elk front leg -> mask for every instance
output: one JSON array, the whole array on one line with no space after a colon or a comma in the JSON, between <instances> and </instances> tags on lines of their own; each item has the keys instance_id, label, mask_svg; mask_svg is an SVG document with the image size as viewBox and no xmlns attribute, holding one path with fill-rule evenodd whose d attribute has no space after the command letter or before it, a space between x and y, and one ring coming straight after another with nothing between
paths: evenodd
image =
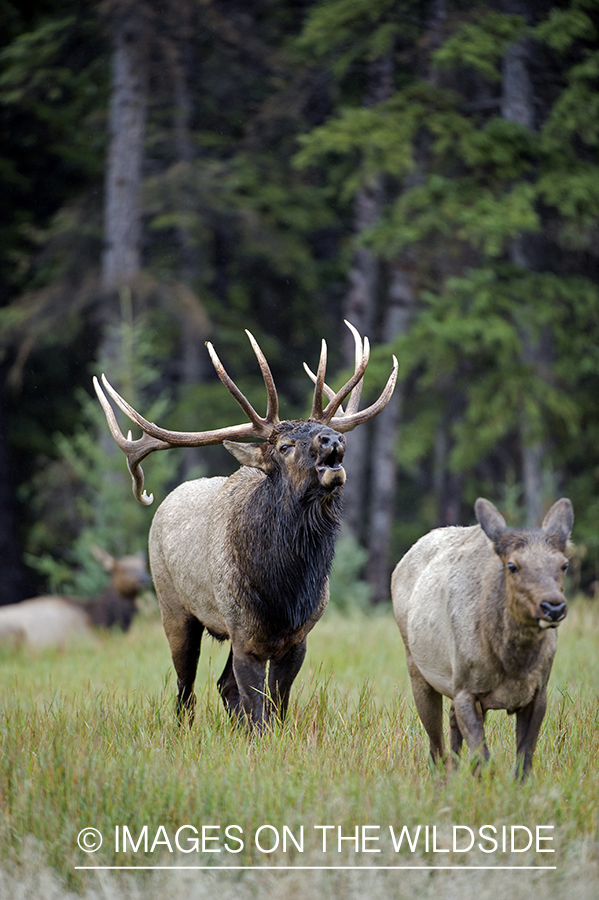
<instances>
[{"instance_id":1,"label":"elk front leg","mask_svg":"<svg viewBox=\"0 0 599 900\"><path fill-rule=\"evenodd\" d=\"M456 725L467 744L470 752L471 759L474 763L474 771L478 771L482 763L488 761L489 755L484 729L484 714L480 704L473 695L465 691L458 691L453 700L453 706L455 713Z\"/></svg>"},{"instance_id":2,"label":"elk front leg","mask_svg":"<svg viewBox=\"0 0 599 900\"><path fill-rule=\"evenodd\" d=\"M532 759L535 749L541 725L545 714L547 701L545 688L541 688L535 695L529 704L516 711L517 766L515 776L524 779L532 768Z\"/></svg>"},{"instance_id":3,"label":"elk front leg","mask_svg":"<svg viewBox=\"0 0 599 900\"><path fill-rule=\"evenodd\" d=\"M264 730L269 720L271 703L270 698L266 696L266 661L251 653L246 652L234 646L232 652L232 671L237 684L241 706L239 711L246 715L251 725L260 731Z\"/></svg>"},{"instance_id":4,"label":"elk front leg","mask_svg":"<svg viewBox=\"0 0 599 900\"><path fill-rule=\"evenodd\" d=\"M217 683L218 690L221 695L225 707L230 715L239 715L243 713L243 707L241 701L238 685L233 669L233 651L231 647L225 667Z\"/></svg>"},{"instance_id":5,"label":"elk front leg","mask_svg":"<svg viewBox=\"0 0 599 900\"><path fill-rule=\"evenodd\" d=\"M269 691L276 710L281 720L284 719L287 711L291 687L303 663L306 654L307 640L304 639L289 650L281 659L271 662L269 672Z\"/></svg>"}]
</instances>

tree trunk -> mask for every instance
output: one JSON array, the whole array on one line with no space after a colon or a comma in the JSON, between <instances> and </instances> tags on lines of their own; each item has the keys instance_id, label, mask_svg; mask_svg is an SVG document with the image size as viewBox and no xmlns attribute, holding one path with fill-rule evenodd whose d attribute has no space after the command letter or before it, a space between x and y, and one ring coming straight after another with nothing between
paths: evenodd
<instances>
[{"instance_id":1,"label":"tree trunk","mask_svg":"<svg viewBox=\"0 0 599 900\"><path fill-rule=\"evenodd\" d=\"M436 528L460 524L462 481L461 473L451 472L448 463L451 447L451 430L459 416L458 409L451 410L452 404L449 398L447 404L449 412L444 415L435 437L433 488L437 506Z\"/></svg>"},{"instance_id":2,"label":"tree trunk","mask_svg":"<svg viewBox=\"0 0 599 900\"><path fill-rule=\"evenodd\" d=\"M175 32L174 45L176 56L173 74L175 106L174 126L177 163L191 171L195 156L195 150L191 136L190 127L193 105L189 84L189 79L193 65L193 50L192 45L193 29L191 4L186 3L181 6L181 19ZM192 310L182 309L180 313L180 384L185 387L205 381L211 368L203 343L207 335L196 323L201 316L194 316ZM180 264L180 280L195 294L201 274L198 258L198 251L189 228L180 224L177 229ZM190 448L181 458L181 475L186 481L206 466L206 452L201 448Z\"/></svg>"},{"instance_id":3,"label":"tree trunk","mask_svg":"<svg viewBox=\"0 0 599 900\"><path fill-rule=\"evenodd\" d=\"M376 316L379 275L379 262L370 249L358 244L354 250L349 276L349 288L344 307L344 317L356 327L362 336L372 337ZM344 464L348 477L344 492L344 513L345 521L351 532L358 537L365 537L366 527L365 519L368 448L370 429L366 427L355 430L348 441ZM354 200L354 231L358 240L363 232L378 221L384 199L383 177L377 175L371 185L358 191ZM372 61L369 70L369 83L364 105L370 107L387 99L392 92L393 64L391 57L385 56ZM344 366L354 369L354 344L352 336L348 333L344 335Z\"/></svg>"},{"instance_id":4,"label":"tree trunk","mask_svg":"<svg viewBox=\"0 0 599 900\"><path fill-rule=\"evenodd\" d=\"M14 483L11 477L10 455L6 435L4 397L5 373L3 370L0 374L0 470L2 474L0 481L0 605L16 602L25 598L27 592L23 568L21 564L22 552L19 539L14 496Z\"/></svg>"},{"instance_id":5,"label":"tree trunk","mask_svg":"<svg viewBox=\"0 0 599 900\"><path fill-rule=\"evenodd\" d=\"M117 372L122 368L123 350L118 330L114 326L121 323L133 324L134 297L132 287L141 270L141 195L148 85L148 30L143 0L112 0L105 13L112 38L112 76L108 118L109 140L106 160L104 210L104 247L101 278L104 297L99 314L101 337L98 347L98 360L107 371ZM99 437L105 455L113 455L119 452L108 432L103 428Z\"/></svg>"},{"instance_id":6,"label":"tree trunk","mask_svg":"<svg viewBox=\"0 0 599 900\"><path fill-rule=\"evenodd\" d=\"M502 115L506 120L517 123L530 129L536 129L538 125L535 107L535 96L533 80L531 75L533 44L531 38L524 38L509 46L503 61L501 108ZM546 451L545 443L532 434L527 417L523 412L520 417L519 426L526 525L533 526L539 525L543 510L543 474ZM514 264L529 272L543 268L541 240L537 235L522 234L513 239L510 249L510 258ZM542 367L549 366L551 361L547 358L547 342L534 340L523 328L521 335L524 361L537 371ZM520 14L529 22L531 17L528 3L517 0L508 0L504 4L504 12Z\"/></svg>"},{"instance_id":7,"label":"tree trunk","mask_svg":"<svg viewBox=\"0 0 599 900\"><path fill-rule=\"evenodd\" d=\"M112 10L113 49L112 66L112 87L109 112L109 127L110 139L106 166L104 224L105 247L102 263L102 280L104 291L111 292L132 283L140 271L141 215L141 191L147 100L147 31L143 7L139 4L128 5L123 9L116 3Z\"/></svg>"},{"instance_id":8,"label":"tree trunk","mask_svg":"<svg viewBox=\"0 0 599 900\"><path fill-rule=\"evenodd\" d=\"M389 579L392 566L390 556L394 516L397 473L395 454L403 401L403 389L400 381L385 411L374 423L375 434L372 450L372 470L369 497L369 527L367 579L372 589L372 603L385 602L389 597ZM392 267L382 340L387 343L407 332L414 313L416 301L415 278L416 261L413 253L405 252L397 259ZM437 76L430 64L432 51L440 45L446 18L446 0L432 0L428 7L426 28L421 43L421 56L418 65L424 79L433 84ZM427 151L426 142L417 140L414 150L416 169L405 179L404 190L409 190L421 181Z\"/></svg>"},{"instance_id":9,"label":"tree trunk","mask_svg":"<svg viewBox=\"0 0 599 900\"><path fill-rule=\"evenodd\" d=\"M395 450L400 421L403 398L403 389L400 381L385 410L375 421L375 433L373 445L373 469L370 496L369 555L367 569L367 580L372 589L371 600L374 604L389 600L389 582L391 570L390 554L395 507L397 468L395 457ZM388 304L384 326L383 341L387 343L406 333L413 315L415 303L414 276L413 269L406 266L407 259L405 255L393 268L388 297Z\"/></svg>"}]
</instances>

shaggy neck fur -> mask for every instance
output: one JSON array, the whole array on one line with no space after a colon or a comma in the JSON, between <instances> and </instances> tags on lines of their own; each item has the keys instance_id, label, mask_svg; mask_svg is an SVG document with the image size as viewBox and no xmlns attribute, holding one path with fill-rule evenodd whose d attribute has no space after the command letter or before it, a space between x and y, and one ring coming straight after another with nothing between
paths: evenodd
<instances>
[{"instance_id":1,"label":"shaggy neck fur","mask_svg":"<svg viewBox=\"0 0 599 900\"><path fill-rule=\"evenodd\" d=\"M308 622L318 606L334 555L335 544L340 525L342 503L340 487L328 491L316 483L300 489L293 486L281 470L276 470L261 481L232 523L230 538L231 552L238 572L240 594L248 598L257 623L270 634L287 634L296 631Z\"/></svg>"}]
</instances>

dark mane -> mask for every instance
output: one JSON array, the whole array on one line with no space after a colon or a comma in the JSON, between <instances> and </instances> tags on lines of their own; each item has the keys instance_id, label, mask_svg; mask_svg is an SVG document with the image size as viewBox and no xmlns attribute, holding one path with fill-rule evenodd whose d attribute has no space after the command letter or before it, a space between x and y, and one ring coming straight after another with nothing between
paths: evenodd
<instances>
[{"instance_id":1,"label":"dark mane","mask_svg":"<svg viewBox=\"0 0 599 900\"><path fill-rule=\"evenodd\" d=\"M284 635L300 629L311 617L320 601L324 584L330 570L341 520L342 502L342 489L326 490L313 484L302 491L296 491L280 471L276 471L261 481L232 524L230 547L238 575L240 594L250 599L247 607L254 610L257 623L270 634Z\"/></svg>"}]
</instances>

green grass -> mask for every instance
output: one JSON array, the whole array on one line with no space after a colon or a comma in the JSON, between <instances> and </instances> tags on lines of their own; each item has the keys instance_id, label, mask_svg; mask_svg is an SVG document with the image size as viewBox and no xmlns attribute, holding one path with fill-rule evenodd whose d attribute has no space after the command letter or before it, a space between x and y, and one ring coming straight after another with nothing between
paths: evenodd
<instances>
[{"instance_id":1,"label":"green grass","mask_svg":"<svg viewBox=\"0 0 599 900\"><path fill-rule=\"evenodd\" d=\"M536 753L534 775L521 787L512 778L515 752L514 719L498 712L487 717L493 763L480 779L472 777L466 761L446 779L428 769L426 735L414 711L401 641L390 612L344 617L329 611L310 637L308 657L295 685L288 720L258 739L228 722L215 688L229 648L206 640L200 661L196 723L191 731L175 726L173 710L174 680L166 641L159 620L139 619L129 634L96 635L63 651L0 650L0 896L58 898L68 889L94 897L171 896L174 890L189 897L327 897L490 896L529 897L536 884L544 897L596 897L599 874L599 605L574 602L560 633L547 713ZM452 825L481 826L553 826L553 854L492 852L426 853L422 837L417 852L394 852L389 828L437 826L438 847L450 846ZM76 865L246 866L556 865L555 872L460 871L447 872L261 871L228 872L84 873ZM153 853L115 853L115 825L126 825L136 837L147 824L150 847L161 824L175 851L158 844ZM213 826L221 853L177 852L173 836L180 825ZM290 846L267 855L254 846L253 835L263 824L276 827L282 840L285 825L298 840L304 827L304 853ZM348 840L337 850L337 831L329 832L329 849L324 854L318 825L341 826L343 836L353 835L356 826L380 826L366 833L380 839L367 845L381 853L355 852ZM77 833L89 825L102 831L105 843L97 854L85 854L77 846ZM241 826L244 850L233 854L224 847L227 825ZM263 848L272 840L273 830L264 830Z\"/></svg>"}]
</instances>

